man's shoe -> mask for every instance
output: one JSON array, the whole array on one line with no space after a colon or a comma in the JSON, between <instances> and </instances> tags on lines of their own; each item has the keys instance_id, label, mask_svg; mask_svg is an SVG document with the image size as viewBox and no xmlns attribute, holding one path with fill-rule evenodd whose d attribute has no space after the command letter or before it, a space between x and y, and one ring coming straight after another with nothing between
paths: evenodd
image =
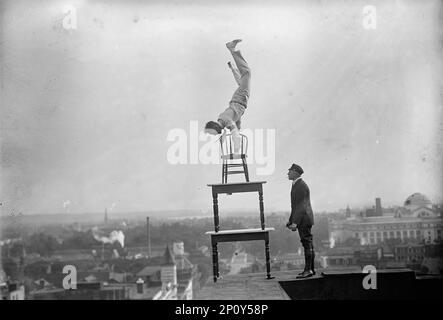
<instances>
[{"instance_id":1,"label":"man's shoe","mask_svg":"<svg viewBox=\"0 0 443 320\"><path fill-rule=\"evenodd\" d=\"M305 271L300 275L295 278L300 279L308 278L313 276L313 272L310 270L306 271Z\"/></svg>"},{"instance_id":2,"label":"man's shoe","mask_svg":"<svg viewBox=\"0 0 443 320\"><path fill-rule=\"evenodd\" d=\"M230 42L226 43L226 47L231 51L234 51L237 44L237 43L243 41L240 39L236 39Z\"/></svg>"}]
</instances>

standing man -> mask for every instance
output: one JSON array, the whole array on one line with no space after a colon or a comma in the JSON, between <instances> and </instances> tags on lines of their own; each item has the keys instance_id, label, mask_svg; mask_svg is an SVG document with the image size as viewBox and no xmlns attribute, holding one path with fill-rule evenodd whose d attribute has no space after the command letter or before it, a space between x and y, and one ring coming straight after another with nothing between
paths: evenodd
<instances>
[{"instance_id":1,"label":"standing man","mask_svg":"<svg viewBox=\"0 0 443 320\"><path fill-rule=\"evenodd\" d=\"M314 221L313 213L310 201L310 191L306 183L302 180L301 176L304 172L300 165L292 164L288 172L288 179L292 180L291 199L291 214L289 218L289 222L285 225L292 231L296 231L298 229L300 240L304 248L305 262L304 271L299 274L296 278L307 278L315 275L314 264L315 255L313 245L313 237L311 231Z\"/></svg>"}]
</instances>

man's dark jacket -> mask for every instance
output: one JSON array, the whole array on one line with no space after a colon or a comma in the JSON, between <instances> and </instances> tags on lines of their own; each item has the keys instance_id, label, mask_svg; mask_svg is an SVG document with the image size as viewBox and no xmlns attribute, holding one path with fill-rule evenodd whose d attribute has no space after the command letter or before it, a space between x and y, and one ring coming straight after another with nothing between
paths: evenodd
<instances>
[{"instance_id":1,"label":"man's dark jacket","mask_svg":"<svg viewBox=\"0 0 443 320\"><path fill-rule=\"evenodd\" d=\"M296 224L298 226L311 226L314 224L314 220L313 213L310 201L310 191L306 183L300 178L292 187L291 192L291 214L289 220L289 222Z\"/></svg>"}]
</instances>

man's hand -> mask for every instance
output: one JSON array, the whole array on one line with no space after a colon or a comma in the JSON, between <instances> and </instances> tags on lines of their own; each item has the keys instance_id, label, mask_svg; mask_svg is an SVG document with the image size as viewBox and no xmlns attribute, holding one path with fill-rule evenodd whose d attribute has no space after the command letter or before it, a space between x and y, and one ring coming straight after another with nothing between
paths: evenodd
<instances>
[{"instance_id":1,"label":"man's hand","mask_svg":"<svg viewBox=\"0 0 443 320\"><path fill-rule=\"evenodd\" d=\"M286 224L286 227L292 231L296 231L297 229L297 225L293 223L289 222Z\"/></svg>"}]
</instances>

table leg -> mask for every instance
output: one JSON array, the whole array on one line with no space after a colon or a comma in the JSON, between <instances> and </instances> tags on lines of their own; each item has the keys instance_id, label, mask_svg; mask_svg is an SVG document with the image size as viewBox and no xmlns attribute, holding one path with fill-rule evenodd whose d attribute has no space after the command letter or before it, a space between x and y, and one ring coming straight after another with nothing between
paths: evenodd
<instances>
[{"instance_id":1,"label":"table leg","mask_svg":"<svg viewBox=\"0 0 443 320\"><path fill-rule=\"evenodd\" d=\"M259 199L260 211L260 215L261 227L263 231L265 228L264 210L263 196L263 192L261 191L259 191Z\"/></svg>"},{"instance_id":2,"label":"table leg","mask_svg":"<svg viewBox=\"0 0 443 320\"><path fill-rule=\"evenodd\" d=\"M272 279L270 271L270 254L269 241L269 237L270 236L266 235L265 240L265 249L266 263L267 279Z\"/></svg>"},{"instance_id":3,"label":"table leg","mask_svg":"<svg viewBox=\"0 0 443 320\"><path fill-rule=\"evenodd\" d=\"M213 271L213 278L214 284L217 280L218 272L218 258L217 247L217 243L212 240L212 253Z\"/></svg>"},{"instance_id":4,"label":"table leg","mask_svg":"<svg viewBox=\"0 0 443 320\"><path fill-rule=\"evenodd\" d=\"M218 205L218 194L215 192L213 192L213 206L214 222L215 232L218 232L219 230L219 222Z\"/></svg>"},{"instance_id":5,"label":"table leg","mask_svg":"<svg viewBox=\"0 0 443 320\"><path fill-rule=\"evenodd\" d=\"M218 252L218 250L217 243L215 244L216 256L216 263L217 261L216 265L217 277L218 278L220 277L219 270Z\"/></svg>"}]
</instances>

